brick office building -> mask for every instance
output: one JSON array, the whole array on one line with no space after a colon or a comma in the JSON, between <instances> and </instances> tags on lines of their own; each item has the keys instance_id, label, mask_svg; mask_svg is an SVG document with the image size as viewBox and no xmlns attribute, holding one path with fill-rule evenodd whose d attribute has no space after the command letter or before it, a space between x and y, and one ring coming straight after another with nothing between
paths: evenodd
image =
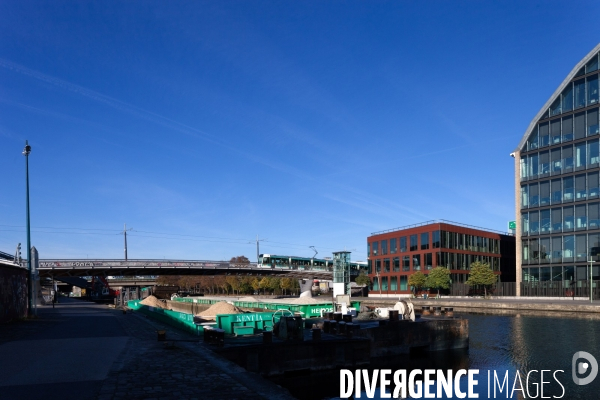
<instances>
[{"instance_id":1,"label":"brick office building","mask_svg":"<svg viewBox=\"0 0 600 400\"><path fill-rule=\"evenodd\" d=\"M411 289L408 285L408 276L418 271L425 273L439 265L450 269L452 282L463 283L467 280L470 264L475 261L487 262L499 276L502 282L515 282L515 237L511 235L447 221L428 221L428 222L375 233L368 237L368 267L372 294L376 296L380 294L394 296L411 293Z\"/></svg>"}]
</instances>

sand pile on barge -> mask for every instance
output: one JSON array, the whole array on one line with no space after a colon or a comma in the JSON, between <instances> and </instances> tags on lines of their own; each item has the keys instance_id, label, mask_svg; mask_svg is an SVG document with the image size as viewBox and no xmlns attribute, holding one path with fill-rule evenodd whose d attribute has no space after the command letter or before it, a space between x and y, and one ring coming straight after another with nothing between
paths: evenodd
<instances>
[{"instance_id":1,"label":"sand pile on barge","mask_svg":"<svg viewBox=\"0 0 600 400\"><path fill-rule=\"evenodd\" d=\"M155 297L155 296L151 295L146 298L140 302L141 304L153 307L165 309L169 309L166 303L166 302L160 300Z\"/></svg>"},{"instance_id":2,"label":"sand pile on barge","mask_svg":"<svg viewBox=\"0 0 600 400\"><path fill-rule=\"evenodd\" d=\"M244 312L241 309L235 306L224 301L222 301L212 305L211 307L197 314L199 316L209 317L214 316L218 314L239 314Z\"/></svg>"}]
</instances>

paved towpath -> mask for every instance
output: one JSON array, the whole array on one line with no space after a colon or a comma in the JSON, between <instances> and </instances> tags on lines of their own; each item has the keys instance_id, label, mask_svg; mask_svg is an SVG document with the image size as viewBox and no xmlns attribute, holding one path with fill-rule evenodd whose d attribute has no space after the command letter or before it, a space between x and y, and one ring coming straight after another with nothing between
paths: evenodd
<instances>
[{"instance_id":1,"label":"paved towpath","mask_svg":"<svg viewBox=\"0 0 600 400\"><path fill-rule=\"evenodd\" d=\"M51 306L38 307L38 319L0 325L0 399L93 399L98 400L127 399L292 399L286 390L219 357L198 342L197 337L150 320L141 315L130 312L126 314L119 310L110 309L106 306L73 299L62 298L53 310ZM157 342L157 329L167 330L167 342Z\"/></svg>"}]
</instances>

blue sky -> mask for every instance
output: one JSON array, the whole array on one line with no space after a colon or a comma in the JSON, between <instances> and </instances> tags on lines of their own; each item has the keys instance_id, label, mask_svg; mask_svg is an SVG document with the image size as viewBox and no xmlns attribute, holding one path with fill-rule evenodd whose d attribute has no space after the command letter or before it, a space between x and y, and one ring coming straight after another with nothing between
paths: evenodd
<instances>
[{"instance_id":1,"label":"blue sky","mask_svg":"<svg viewBox=\"0 0 600 400\"><path fill-rule=\"evenodd\" d=\"M122 258L122 223L134 229L128 234L129 258L225 259L244 254L255 260L255 235L268 240L261 242L261 252L310 256L314 245L322 257L342 248L353 250L353 260L365 260L366 238L371 232L442 218L503 231L514 216L514 166L511 154L529 123L571 68L597 44L600 3L571 1L485 2L478 1L186 2L61 2L0 2L0 167L3 189L0 193L0 250L13 253L17 242L25 243L24 143L27 138L33 149L30 158L32 243L44 258Z\"/></svg>"}]
</instances>

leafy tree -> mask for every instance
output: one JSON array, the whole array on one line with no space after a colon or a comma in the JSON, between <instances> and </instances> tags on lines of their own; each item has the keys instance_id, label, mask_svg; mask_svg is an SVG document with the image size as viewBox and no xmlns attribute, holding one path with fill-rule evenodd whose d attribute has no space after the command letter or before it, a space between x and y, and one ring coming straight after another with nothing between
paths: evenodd
<instances>
[{"instance_id":1,"label":"leafy tree","mask_svg":"<svg viewBox=\"0 0 600 400\"><path fill-rule=\"evenodd\" d=\"M280 284L281 278L276 277L272 277L270 278L269 289L271 289L273 292L274 295L276 293L274 292L280 288Z\"/></svg>"},{"instance_id":2,"label":"leafy tree","mask_svg":"<svg viewBox=\"0 0 600 400\"><path fill-rule=\"evenodd\" d=\"M240 256L232 257L230 261L231 264L250 264L250 260L245 256L241 255L243 256Z\"/></svg>"},{"instance_id":3,"label":"leafy tree","mask_svg":"<svg viewBox=\"0 0 600 400\"><path fill-rule=\"evenodd\" d=\"M496 275L487 263L482 263L477 261L470 264L470 268L469 277L466 283L470 286L475 286L482 285L484 288L484 294L487 298L487 287L493 285L498 280Z\"/></svg>"},{"instance_id":4,"label":"leafy tree","mask_svg":"<svg viewBox=\"0 0 600 400\"><path fill-rule=\"evenodd\" d=\"M426 286L427 277L420 271L418 271L408 276L410 277L408 279L408 284L414 288L416 294L424 287Z\"/></svg>"},{"instance_id":5,"label":"leafy tree","mask_svg":"<svg viewBox=\"0 0 600 400\"><path fill-rule=\"evenodd\" d=\"M286 290L291 290L293 287L294 286L292 278L285 277L280 279L280 286L283 291L284 295L286 294Z\"/></svg>"},{"instance_id":6,"label":"leafy tree","mask_svg":"<svg viewBox=\"0 0 600 400\"><path fill-rule=\"evenodd\" d=\"M179 284L178 283L181 277L182 276L174 275L160 275L156 280L157 285L174 286L178 286Z\"/></svg>"},{"instance_id":7,"label":"leafy tree","mask_svg":"<svg viewBox=\"0 0 600 400\"><path fill-rule=\"evenodd\" d=\"M366 286L370 284L370 280L368 276L364 271L365 270L361 270L355 281L357 285L364 286Z\"/></svg>"},{"instance_id":8,"label":"leafy tree","mask_svg":"<svg viewBox=\"0 0 600 400\"><path fill-rule=\"evenodd\" d=\"M260 288L260 281L256 277L251 280L250 284L254 290L258 292Z\"/></svg>"},{"instance_id":9,"label":"leafy tree","mask_svg":"<svg viewBox=\"0 0 600 400\"><path fill-rule=\"evenodd\" d=\"M435 267L427 276L425 286L434 289L438 289L437 297L439 297L439 289L447 289L451 286L450 272L447 268L443 267Z\"/></svg>"},{"instance_id":10,"label":"leafy tree","mask_svg":"<svg viewBox=\"0 0 600 400\"><path fill-rule=\"evenodd\" d=\"M238 294L241 286L241 281L238 276L228 275L230 276L226 276L226 281L229 285L233 291L234 295L237 290Z\"/></svg>"},{"instance_id":11,"label":"leafy tree","mask_svg":"<svg viewBox=\"0 0 600 400\"><path fill-rule=\"evenodd\" d=\"M260 280L259 285L260 288L263 289L263 294L266 294L266 289L268 289L270 288L270 284L271 278L266 276Z\"/></svg>"}]
</instances>

